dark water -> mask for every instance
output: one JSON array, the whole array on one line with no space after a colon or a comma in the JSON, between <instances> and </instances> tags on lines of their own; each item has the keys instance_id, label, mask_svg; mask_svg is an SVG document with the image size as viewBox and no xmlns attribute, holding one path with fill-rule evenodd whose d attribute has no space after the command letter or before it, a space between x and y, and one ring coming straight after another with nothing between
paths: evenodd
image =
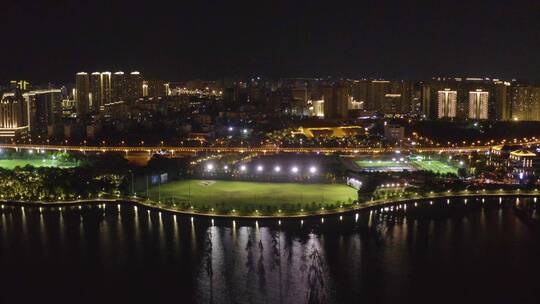
<instances>
[{"instance_id":1,"label":"dark water","mask_svg":"<svg viewBox=\"0 0 540 304\"><path fill-rule=\"evenodd\" d=\"M418 207L408 204L406 211L368 212L332 217L286 221L246 221L216 220L213 226L210 219L173 216L128 205L100 207L96 206L42 209L35 207L6 207L0 211L0 300L4 303L124 303L144 301L148 303L414 303L538 303L540 299L540 232L535 201L521 198L520 204L529 208L519 212L514 206L516 200L482 199L456 199L447 204L446 200L422 203Z\"/></svg>"}]
</instances>

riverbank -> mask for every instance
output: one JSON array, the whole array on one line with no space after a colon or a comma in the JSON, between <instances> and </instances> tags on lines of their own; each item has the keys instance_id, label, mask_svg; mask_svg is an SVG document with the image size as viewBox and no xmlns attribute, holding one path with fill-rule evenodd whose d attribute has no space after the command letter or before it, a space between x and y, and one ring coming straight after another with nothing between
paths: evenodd
<instances>
[{"instance_id":1,"label":"riverbank","mask_svg":"<svg viewBox=\"0 0 540 304\"><path fill-rule=\"evenodd\" d=\"M427 195L378 200L355 204L346 207L329 210L324 209L317 211L291 213L277 212L274 214L262 214L255 212L252 214L241 214L233 212L225 214L212 212L202 212L195 209L189 209L185 210L167 206L158 202L147 200L143 198L125 197L88 199L69 201L44 202L8 201L2 200L0 204L2 209L6 206L60 207L64 207L88 205L117 204L131 204L152 210L187 216L241 219L272 219L303 218L311 217L332 216L366 210L382 208L392 205L402 205L399 207L405 209L416 203L444 199L450 199L478 197L531 197L540 196L540 192L536 189L529 191L518 190L514 191L471 191L453 192L431 193Z\"/></svg>"}]
</instances>

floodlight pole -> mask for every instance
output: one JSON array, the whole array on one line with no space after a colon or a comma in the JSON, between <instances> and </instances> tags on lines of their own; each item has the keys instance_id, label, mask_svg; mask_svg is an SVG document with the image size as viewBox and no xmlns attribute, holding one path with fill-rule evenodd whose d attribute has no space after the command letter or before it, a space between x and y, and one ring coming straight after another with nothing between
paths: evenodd
<instances>
[{"instance_id":1,"label":"floodlight pole","mask_svg":"<svg viewBox=\"0 0 540 304\"><path fill-rule=\"evenodd\" d=\"M131 172L131 194L133 197L134 193L134 175L132 171Z\"/></svg>"},{"instance_id":2,"label":"floodlight pole","mask_svg":"<svg viewBox=\"0 0 540 304\"><path fill-rule=\"evenodd\" d=\"M146 179L146 194L147 200L149 198L148 195L148 186L149 188L148 181L148 175L145 175Z\"/></svg>"}]
</instances>

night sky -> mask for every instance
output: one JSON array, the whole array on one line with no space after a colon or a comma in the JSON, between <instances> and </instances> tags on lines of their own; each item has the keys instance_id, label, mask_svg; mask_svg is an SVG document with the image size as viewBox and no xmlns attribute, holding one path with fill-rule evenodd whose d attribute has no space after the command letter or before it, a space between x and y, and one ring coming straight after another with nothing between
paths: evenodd
<instances>
[{"instance_id":1,"label":"night sky","mask_svg":"<svg viewBox=\"0 0 540 304\"><path fill-rule=\"evenodd\" d=\"M33 82L72 82L76 71L138 70L148 77L176 80L195 78L241 77L257 75L276 77L324 76L401 78L418 79L442 75L487 76L507 78L540 79L540 1L371 1L359 0L352 2L326 1L188 1L72 1L60 0L36 1L4 0L1 5L2 45L0 49L0 80L2 84L11 79L27 79Z\"/></svg>"}]
</instances>

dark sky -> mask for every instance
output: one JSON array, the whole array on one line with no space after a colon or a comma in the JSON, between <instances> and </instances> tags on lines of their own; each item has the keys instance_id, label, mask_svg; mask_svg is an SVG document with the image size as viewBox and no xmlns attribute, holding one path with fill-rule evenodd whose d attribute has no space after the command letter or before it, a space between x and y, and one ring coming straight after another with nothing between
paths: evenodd
<instances>
[{"instance_id":1,"label":"dark sky","mask_svg":"<svg viewBox=\"0 0 540 304\"><path fill-rule=\"evenodd\" d=\"M137 70L150 77L168 79L210 78L261 75L272 76L327 76L406 78L416 79L440 75L489 76L540 79L540 1L436 1L374 1L360 0L348 2L311 0L307 1L205 1L199 0L179 1L74 1L60 0L36 1L4 0L0 6L2 45L0 49L0 81L18 78L27 79L33 82L72 81L76 71Z\"/></svg>"}]
</instances>

